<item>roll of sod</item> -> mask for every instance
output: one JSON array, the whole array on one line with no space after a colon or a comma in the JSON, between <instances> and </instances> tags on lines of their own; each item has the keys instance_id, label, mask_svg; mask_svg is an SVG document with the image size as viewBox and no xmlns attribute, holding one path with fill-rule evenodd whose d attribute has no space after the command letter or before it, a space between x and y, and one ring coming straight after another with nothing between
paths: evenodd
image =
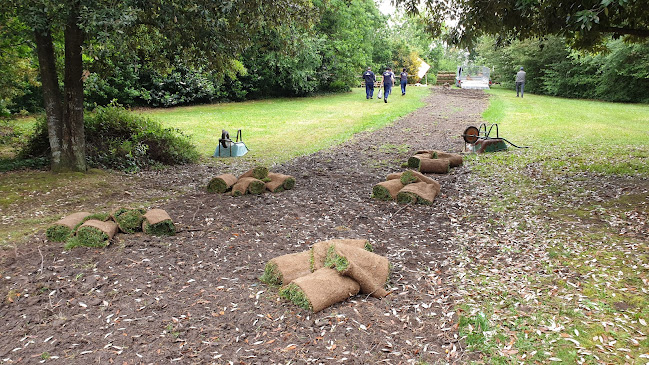
<instances>
[{"instance_id":1,"label":"roll of sod","mask_svg":"<svg viewBox=\"0 0 649 365\"><path fill-rule=\"evenodd\" d=\"M421 159L418 170L423 173L430 173L445 174L449 172L450 168L449 159Z\"/></svg>"},{"instance_id":2,"label":"roll of sod","mask_svg":"<svg viewBox=\"0 0 649 365\"><path fill-rule=\"evenodd\" d=\"M427 154L431 155L428 157L433 159L438 158L437 153L439 152L435 150L420 150L415 153L416 154Z\"/></svg>"},{"instance_id":3,"label":"roll of sod","mask_svg":"<svg viewBox=\"0 0 649 365\"><path fill-rule=\"evenodd\" d=\"M117 223L110 221L103 221L91 219L83 223L77 230L74 237L71 237L67 242L65 246L67 250L77 247L83 246L84 247L106 247L117 232L118 228Z\"/></svg>"},{"instance_id":4,"label":"roll of sod","mask_svg":"<svg viewBox=\"0 0 649 365\"><path fill-rule=\"evenodd\" d=\"M359 292L360 286L356 281L348 277L339 274L336 270L327 268L322 268L308 275L300 277L294 280L288 285L280 290L279 295L289 300L304 309L312 311L316 313L332 305L343 301Z\"/></svg>"},{"instance_id":5,"label":"roll of sod","mask_svg":"<svg viewBox=\"0 0 649 365\"><path fill-rule=\"evenodd\" d=\"M265 266L264 273L260 278L261 281L269 285L280 286L286 285L299 277L307 275L311 273L311 255L310 251L304 251L302 252L284 255L270 259Z\"/></svg>"},{"instance_id":6,"label":"roll of sod","mask_svg":"<svg viewBox=\"0 0 649 365\"><path fill-rule=\"evenodd\" d=\"M364 239L331 239L333 240L321 241L314 244L310 251L311 255L310 264L310 268L312 272L324 267L324 263L326 258L328 249L332 244L343 245L347 245L363 249L371 252L373 249L369 241Z\"/></svg>"},{"instance_id":7,"label":"roll of sod","mask_svg":"<svg viewBox=\"0 0 649 365\"><path fill-rule=\"evenodd\" d=\"M428 205L432 204L438 192L434 185L421 182L413 183L408 185L401 190L397 196L397 202L403 204L415 203Z\"/></svg>"},{"instance_id":8,"label":"roll of sod","mask_svg":"<svg viewBox=\"0 0 649 365\"><path fill-rule=\"evenodd\" d=\"M395 173L391 173L387 175L386 180L389 180L400 179L402 172L397 172Z\"/></svg>"},{"instance_id":9,"label":"roll of sod","mask_svg":"<svg viewBox=\"0 0 649 365\"><path fill-rule=\"evenodd\" d=\"M420 160L425 159L431 159L431 155L428 153L421 153L413 156L408 159L408 167L412 168L416 168L419 166Z\"/></svg>"},{"instance_id":10,"label":"roll of sod","mask_svg":"<svg viewBox=\"0 0 649 365\"><path fill-rule=\"evenodd\" d=\"M264 182L253 177L242 177L233 185L232 190L232 195L236 197L244 195L248 193L255 194L260 194L264 192L266 188L266 184Z\"/></svg>"},{"instance_id":11,"label":"roll of sod","mask_svg":"<svg viewBox=\"0 0 649 365\"><path fill-rule=\"evenodd\" d=\"M417 177L418 181L416 182L424 182L435 186L437 193L439 193L441 189L441 186L439 182L417 171L412 171L413 175Z\"/></svg>"},{"instance_id":12,"label":"roll of sod","mask_svg":"<svg viewBox=\"0 0 649 365\"><path fill-rule=\"evenodd\" d=\"M405 186L401 183L400 179L393 179L377 183L379 184L374 185L372 193L372 197L376 199L383 200L394 200L399 191Z\"/></svg>"},{"instance_id":13,"label":"roll of sod","mask_svg":"<svg viewBox=\"0 0 649 365\"><path fill-rule=\"evenodd\" d=\"M338 272L355 280L360 286L360 292L364 294L368 294L380 299L389 293L384 289L389 279L390 267L388 259L384 257L353 246L332 244L328 250L324 266L336 269Z\"/></svg>"},{"instance_id":14,"label":"roll of sod","mask_svg":"<svg viewBox=\"0 0 649 365\"><path fill-rule=\"evenodd\" d=\"M268 178L269 171L267 167L259 166L258 166L251 169L239 177L239 179L246 177L253 177L259 180L263 180L267 178Z\"/></svg>"},{"instance_id":15,"label":"roll of sod","mask_svg":"<svg viewBox=\"0 0 649 365\"><path fill-rule=\"evenodd\" d=\"M400 181L404 186L406 185L417 181L417 177L414 175L412 171L408 170L402 173L400 177Z\"/></svg>"},{"instance_id":16,"label":"roll of sod","mask_svg":"<svg viewBox=\"0 0 649 365\"><path fill-rule=\"evenodd\" d=\"M440 151L436 151L438 160L439 159L447 159L449 160L449 164L451 168L462 166L463 162L463 156L458 154L444 152Z\"/></svg>"},{"instance_id":17,"label":"roll of sod","mask_svg":"<svg viewBox=\"0 0 649 365\"><path fill-rule=\"evenodd\" d=\"M112 219L117 223L120 231L124 233L133 233L137 232L142 231L142 223L144 220L145 209L135 208L137 209L120 208L111 214Z\"/></svg>"},{"instance_id":18,"label":"roll of sod","mask_svg":"<svg viewBox=\"0 0 649 365\"><path fill-rule=\"evenodd\" d=\"M46 236L49 241L56 242L63 242L72 236L77 225L83 222L85 218L92 214L88 212L76 212L65 217L59 220L46 229Z\"/></svg>"},{"instance_id":19,"label":"roll of sod","mask_svg":"<svg viewBox=\"0 0 649 365\"><path fill-rule=\"evenodd\" d=\"M295 185L296 181L293 176L276 173L269 172L268 174L269 182L266 182L265 188L272 192L280 192L286 190L291 190Z\"/></svg>"},{"instance_id":20,"label":"roll of sod","mask_svg":"<svg viewBox=\"0 0 649 365\"><path fill-rule=\"evenodd\" d=\"M223 174L217 176L210 180L207 186L207 191L211 193L224 193L231 189L232 186L237 182L237 178L231 174Z\"/></svg>"},{"instance_id":21,"label":"roll of sod","mask_svg":"<svg viewBox=\"0 0 649 365\"><path fill-rule=\"evenodd\" d=\"M152 209L144 214L144 219L142 223L142 229L145 233L153 235L162 236L171 236L176 234L176 229L174 224L171 218L165 210L159 209Z\"/></svg>"}]
</instances>

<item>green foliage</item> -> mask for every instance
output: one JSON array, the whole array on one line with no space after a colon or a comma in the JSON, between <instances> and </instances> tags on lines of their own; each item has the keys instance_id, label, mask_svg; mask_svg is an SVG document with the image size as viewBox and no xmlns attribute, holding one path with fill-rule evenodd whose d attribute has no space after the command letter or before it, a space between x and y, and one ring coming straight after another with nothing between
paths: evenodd
<instances>
[{"instance_id":1,"label":"green foliage","mask_svg":"<svg viewBox=\"0 0 649 365\"><path fill-rule=\"evenodd\" d=\"M120 106L98 107L94 113L86 115L85 124L87 159L91 167L109 168L127 171L134 171L160 165L171 165L195 162L198 158L198 154L188 137L176 129L164 128L158 123L140 115L131 113ZM20 153L20 158L39 157L49 156L49 141L47 135L47 127L44 117L37 122L34 133L31 138Z\"/></svg>"},{"instance_id":2,"label":"green foliage","mask_svg":"<svg viewBox=\"0 0 649 365\"><path fill-rule=\"evenodd\" d=\"M578 52L572 49L559 37L547 37L542 40L515 41L501 48L494 48L494 39L483 38L477 48L479 62L493 66L492 79L508 88L514 88L514 76L521 65L527 71L525 92L556 96L587 99L599 99L607 101L636 102L649 102L649 43L637 44L627 44L619 40L606 42L607 52L592 54Z\"/></svg>"},{"instance_id":3,"label":"green foliage","mask_svg":"<svg viewBox=\"0 0 649 365\"><path fill-rule=\"evenodd\" d=\"M142 223L144 219L143 215L147 211L141 208L133 209L120 208L112 214L113 219L117 222L120 230L125 233L134 233L142 230Z\"/></svg>"}]
</instances>

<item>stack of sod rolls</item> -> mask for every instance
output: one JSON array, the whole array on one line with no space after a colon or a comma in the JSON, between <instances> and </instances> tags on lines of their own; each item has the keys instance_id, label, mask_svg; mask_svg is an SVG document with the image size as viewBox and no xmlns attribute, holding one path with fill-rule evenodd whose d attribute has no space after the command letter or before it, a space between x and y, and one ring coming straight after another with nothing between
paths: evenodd
<instances>
[{"instance_id":1,"label":"stack of sod rolls","mask_svg":"<svg viewBox=\"0 0 649 365\"><path fill-rule=\"evenodd\" d=\"M280 192L286 190L291 190L295 185L295 178L292 176L269 172L267 167L255 167L242 175L238 178L231 174L225 174L219 175L210 180L207 186L207 191L211 193L225 193L229 192L232 196L241 196L247 194L261 194L267 190L271 192Z\"/></svg>"},{"instance_id":2,"label":"stack of sod rolls","mask_svg":"<svg viewBox=\"0 0 649 365\"><path fill-rule=\"evenodd\" d=\"M388 201L389 200L395 200L399 203L407 204L412 203L431 205L441 189L439 182L416 171L410 170L406 170L405 172L388 174L386 181L376 184L373 188L372 198Z\"/></svg>"},{"instance_id":3,"label":"stack of sod rolls","mask_svg":"<svg viewBox=\"0 0 649 365\"><path fill-rule=\"evenodd\" d=\"M407 163L408 167L415 169L423 173L428 173L445 174L449 172L450 168L462 166L463 162L463 158L461 155L434 150L420 150L415 153L415 155L409 158Z\"/></svg>"},{"instance_id":4,"label":"stack of sod rolls","mask_svg":"<svg viewBox=\"0 0 649 365\"><path fill-rule=\"evenodd\" d=\"M174 235L176 231L172 220L164 210L158 209L146 210L138 208L120 208L110 214L102 213L91 214L87 212L80 212L69 215L56 222L46 230L47 239L54 242L65 242L64 249L69 250L76 247L107 247L115 235L120 231L128 234L143 231L148 234L157 235Z\"/></svg>"},{"instance_id":5,"label":"stack of sod rolls","mask_svg":"<svg viewBox=\"0 0 649 365\"><path fill-rule=\"evenodd\" d=\"M387 295L386 287L389 279L390 266L387 258L383 257L372 252L372 246L366 239L336 239L317 242L310 250L281 256L272 259L266 264L264 272L260 280L272 286L280 286L279 295L306 310L318 312L332 305L345 300L359 293L370 295L381 298Z\"/></svg>"}]
</instances>

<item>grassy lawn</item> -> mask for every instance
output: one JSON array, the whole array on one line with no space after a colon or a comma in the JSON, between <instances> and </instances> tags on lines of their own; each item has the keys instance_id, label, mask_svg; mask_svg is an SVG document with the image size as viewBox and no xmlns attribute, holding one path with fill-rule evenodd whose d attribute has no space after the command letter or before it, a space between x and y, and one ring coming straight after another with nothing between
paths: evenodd
<instances>
[{"instance_id":1,"label":"grassy lawn","mask_svg":"<svg viewBox=\"0 0 649 365\"><path fill-rule=\"evenodd\" d=\"M476 194L476 204L486 207L491 219L473 222L474 231L459 232L457 240L471 243L462 258L468 270L458 278L458 286L466 293L458 309L461 314L460 331L470 348L481 353L487 363L649 363L649 246L647 242L649 210L649 133L645 130L649 124L649 105L622 104L554 98L528 94L524 99L516 98L512 91L493 88L490 106L483 116L489 123L499 123L500 135L519 145L526 145L532 148L470 157L468 162L477 185L483 187Z\"/></svg>"},{"instance_id":2,"label":"grassy lawn","mask_svg":"<svg viewBox=\"0 0 649 365\"><path fill-rule=\"evenodd\" d=\"M227 130L233 139L238 129L242 130L244 140L250 151L246 157L262 163L270 163L286 161L294 157L314 152L348 140L352 135L361 131L378 129L424 105L421 99L429 93L429 89L422 87L410 87L407 98L394 94L386 105L381 99L366 100L364 89L355 89L350 93L336 94L306 98L288 98L163 109L148 110L144 113L162 122L164 126L178 128L191 135L201 154L207 157L213 154L223 129Z\"/></svg>"}]
</instances>

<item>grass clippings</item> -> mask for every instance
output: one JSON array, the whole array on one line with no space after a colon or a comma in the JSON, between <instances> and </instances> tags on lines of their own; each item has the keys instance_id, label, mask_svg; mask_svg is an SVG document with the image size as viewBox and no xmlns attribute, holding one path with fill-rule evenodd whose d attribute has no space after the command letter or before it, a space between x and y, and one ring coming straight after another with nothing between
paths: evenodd
<instances>
[{"instance_id":1,"label":"grass clippings","mask_svg":"<svg viewBox=\"0 0 649 365\"><path fill-rule=\"evenodd\" d=\"M238 181L235 175L229 174L223 174L217 176L210 180L207 186L207 191L211 193L224 193L230 190L232 186Z\"/></svg>"},{"instance_id":2,"label":"grass clippings","mask_svg":"<svg viewBox=\"0 0 649 365\"><path fill-rule=\"evenodd\" d=\"M299 307L306 310L311 311L313 310L311 303L304 292L299 286L294 283L291 283L279 290L279 296L286 299L290 301Z\"/></svg>"},{"instance_id":3,"label":"grass clippings","mask_svg":"<svg viewBox=\"0 0 649 365\"><path fill-rule=\"evenodd\" d=\"M116 210L112 215L113 220L117 223L120 230L125 233L133 233L142 231L142 223L144 220L145 209L139 208L132 209L126 208L121 208Z\"/></svg>"}]
</instances>

